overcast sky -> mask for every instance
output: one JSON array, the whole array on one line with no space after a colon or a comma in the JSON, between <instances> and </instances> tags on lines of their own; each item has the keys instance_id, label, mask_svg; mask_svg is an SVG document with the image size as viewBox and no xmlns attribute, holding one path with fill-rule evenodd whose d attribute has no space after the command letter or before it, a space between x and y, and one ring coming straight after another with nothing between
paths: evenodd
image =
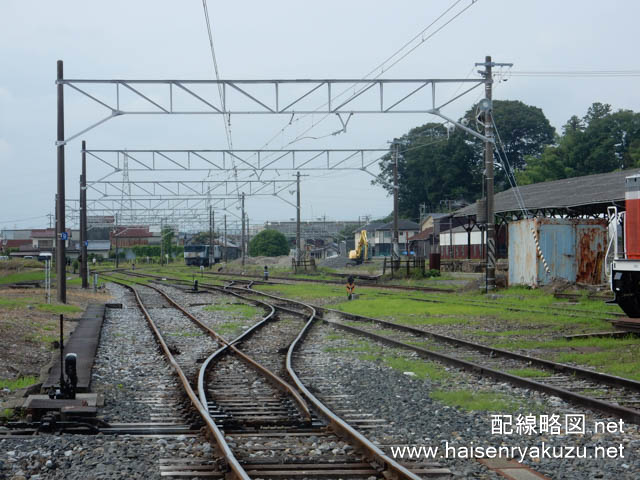
<instances>
[{"instance_id":1,"label":"overcast sky","mask_svg":"<svg viewBox=\"0 0 640 480\"><path fill-rule=\"evenodd\" d=\"M53 207L56 182L56 93L54 84L57 59L64 60L65 78L213 79L214 73L201 0L121 0L93 1L1 0L0 13L0 228L43 227ZM435 20L454 0L404 1L246 1L220 2L208 1L219 70L225 79L361 78ZM476 78L474 64L490 54L496 62L514 62L513 71L640 70L637 60L637 20L640 16L639 1L549 1L479 0L384 74L381 78ZM613 107L640 110L640 92L637 78L514 77L495 85L494 99L516 99L541 108L557 130L573 113L582 116L593 101L610 103ZM220 116L131 116L117 117L83 136L90 148L143 149L228 148ZM391 211L392 201L380 187L370 186L371 176L360 172L317 172L302 181L302 218L353 219L363 215L384 216ZM346 133L315 140L307 137L288 148L385 148L388 141L423 123L439 120L426 114L353 116ZM234 148L257 149L276 136L268 148L282 148L323 116L291 119L287 116L264 115L259 118L237 115L230 120ZM293 218L296 210L278 198L247 198L247 210L252 223ZM66 88L66 129L68 136L100 118L94 107ZM80 137L66 147L67 198L77 198L80 169ZM443 110L450 116L458 117L480 96L478 89ZM306 136L322 137L341 127L335 116L318 123ZM425 32L428 37L449 18L473 2L461 0L444 19ZM90 160L88 178L95 181L110 171ZM453 94L460 85L451 85L442 90L443 99ZM202 172L188 177L173 173L171 179L202 178ZM291 202L296 198L284 192Z\"/></svg>"}]
</instances>

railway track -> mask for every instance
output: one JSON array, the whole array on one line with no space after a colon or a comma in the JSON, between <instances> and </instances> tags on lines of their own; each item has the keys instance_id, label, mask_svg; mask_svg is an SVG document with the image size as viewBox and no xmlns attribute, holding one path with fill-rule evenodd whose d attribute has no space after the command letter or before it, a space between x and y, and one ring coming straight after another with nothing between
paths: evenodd
<instances>
[{"instance_id":1,"label":"railway track","mask_svg":"<svg viewBox=\"0 0 640 480\"><path fill-rule=\"evenodd\" d=\"M152 285L126 286L131 289L165 353L181 379L186 392L213 438L219 456L214 469L211 465L198 465L193 468L202 473L205 468L212 477L227 470L235 478L356 478L385 478L412 479L448 475L448 469L412 465L411 471L388 457L353 427L341 419L312 394L298 377L293 366L293 352L300 344L315 321L315 310L311 307L297 311L280 309L278 317L266 303L261 304L270 311L263 320L229 343L184 309L164 292Z\"/></svg>"},{"instance_id":2,"label":"railway track","mask_svg":"<svg viewBox=\"0 0 640 480\"><path fill-rule=\"evenodd\" d=\"M342 312L321 307L316 307L323 320L337 328L393 346L411 350L421 356L519 386L543 392L623 419L628 422L640 424L640 382L620 377L604 374L590 370L491 347L390 322ZM250 293L268 297L273 305L291 309L297 302L250 289L251 285L237 286L232 284L227 287L240 289ZM533 377L523 377L509 371L524 371ZM415 343L424 344L426 339L427 346L419 346ZM354 326L352 322L357 322L359 326Z\"/></svg>"},{"instance_id":3,"label":"railway track","mask_svg":"<svg viewBox=\"0 0 640 480\"><path fill-rule=\"evenodd\" d=\"M534 308L527 308L520 306L516 303L510 303L490 301L478 301L456 298L454 304L485 308L504 309L514 312L541 314L579 318L599 318L606 321L611 321L613 317L625 317L623 312L596 312L582 308L551 305L547 305ZM424 287L410 287L395 285L359 284L359 287L382 289L391 289L411 292L414 291L431 293L435 295L453 293L453 290L448 290ZM278 284L271 281L267 282L261 281L259 276L241 275L236 275L204 271L205 275L217 276L230 282L248 282L253 281L253 285L268 284ZM405 297L407 301L423 302L441 304L451 303L452 299L432 297L427 298ZM292 282L309 282L333 285L343 285L342 283L322 280L304 279L290 279L286 277L270 277L270 279L277 279ZM134 273L158 279L163 278L170 280L177 280L155 275L136 272ZM257 279L248 281L247 277ZM384 295L384 291L378 293Z\"/></svg>"}]
</instances>

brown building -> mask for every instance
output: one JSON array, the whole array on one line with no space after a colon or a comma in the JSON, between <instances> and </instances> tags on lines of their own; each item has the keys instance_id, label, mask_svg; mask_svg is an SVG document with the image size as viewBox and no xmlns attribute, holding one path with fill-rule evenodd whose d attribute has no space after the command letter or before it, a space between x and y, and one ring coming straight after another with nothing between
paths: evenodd
<instances>
[{"instance_id":1,"label":"brown building","mask_svg":"<svg viewBox=\"0 0 640 480\"><path fill-rule=\"evenodd\" d=\"M149 245L153 235L150 231L148 226L121 226L111 231L110 236L111 247L115 249L116 243L116 237L118 242L118 247L121 248L144 245Z\"/></svg>"}]
</instances>

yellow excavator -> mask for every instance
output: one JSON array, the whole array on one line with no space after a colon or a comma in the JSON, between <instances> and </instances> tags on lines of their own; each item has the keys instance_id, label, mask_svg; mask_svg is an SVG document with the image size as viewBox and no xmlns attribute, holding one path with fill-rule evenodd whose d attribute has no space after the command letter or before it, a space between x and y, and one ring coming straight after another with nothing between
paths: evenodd
<instances>
[{"instance_id":1,"label":"yellow excavator","mask_svg":"<svg viewBox=\"0 0 640 480\"><path fill-rule=\"evenodd\" d=\"M349 251L349 259L354 265L358 265L368 260L368 244L367 233L365 229L360 232L360 237L356 249Z\"/></svg>"}]
</instances>

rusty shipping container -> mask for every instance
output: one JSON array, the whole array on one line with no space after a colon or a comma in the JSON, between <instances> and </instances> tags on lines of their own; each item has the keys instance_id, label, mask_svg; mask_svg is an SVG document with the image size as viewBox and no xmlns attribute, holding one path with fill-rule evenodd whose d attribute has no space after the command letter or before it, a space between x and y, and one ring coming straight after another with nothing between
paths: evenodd
<instances>
[{"instance_id":1,"label":"rusty shipping container","mask_svg":"<svg viewBox=\"0 0 640 480\"><path fill-rule=\"evenodd\" d=\"M605 283L604 259L607 242L607 225L604 219L585 220L585 219L534 218L509 223L509 285L521 284L534 286L545 285L555 280L563 280L573 283L580 283L597 285ZM546 271L543 261L537 251L532 226L535 230L541 250L550 272Z\"/></svg>"}]
</instances>

